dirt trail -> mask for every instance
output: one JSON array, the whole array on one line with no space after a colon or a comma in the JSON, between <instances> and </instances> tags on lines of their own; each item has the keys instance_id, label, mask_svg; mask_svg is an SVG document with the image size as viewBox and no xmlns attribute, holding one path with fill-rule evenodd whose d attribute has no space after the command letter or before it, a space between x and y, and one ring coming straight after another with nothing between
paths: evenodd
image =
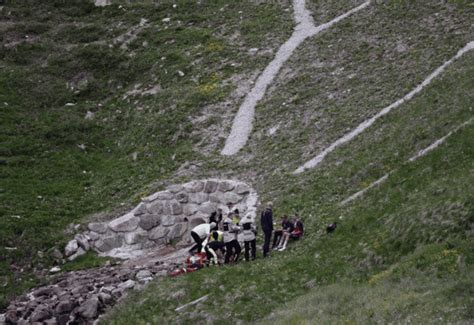
<instances>
[{"instance_id":1,"label":"dirt trail","mask_svg":"<svg viewBox=\"0 0 474 325\"><path fill-rule=\"evenodd\" d=\"M298 46L307 38L318 34L341 20L362 9L369 5L370 1L365 2L361 5L337 17L329 22L316 27L310 13L305 7L305 0L293 0L294 14L294 19L297 25L295 26L294 31L290 38L280 47L275 57L269 64L258 78L254 87L246 96L238 111L233 123L231 131L221 152L222 155L234 155L244 147L252 130L252 125L254 117L256 104L263 98L267 88L274 79L280 69L293 53Z\"/></svg>"},{"instance_id":2,"label":"dirt trail","mask_svg":"<svg viewBox=\"0 0 474 325\"><path fill-rule=\"evenodd\" d=\"M465 126L469 124L474 120L472 118L458 126L447 134L434 142L427 147L421 150L416 154L409 159L408 162L412 162L415 161L421 157L424 156L431 151L435 149L445 141L450 136L458 131ZM377 186L387 180L390 175L396 171L393 170L378 179L365 188L353 194L347 198L343 200L340 204L340 207L362 196L366 192L372 188Z\"/></svg>"},{"instance_id":3,"label":"dirt trail","mask_svg":"<svg viewBox=\"0 0 474 325\"><path fill-rule=\"evenodd\" d=\"M305 163L294 171L293 174L299 174L308 169L312 169L322 162L327 155L339 146L350 141L369 127L379 118L389 113L392 109L396 108L412 98L432 82L437 77L450 65L456 60L469 51L474 49L474 41L470 41L467 45L460 49L456 55L439 67L432 73L420 84L410 92L402 98L381 110L381 111L371 118L363 122L353 130L334 142L313 158Z\"/></svg>"}]
</instances>

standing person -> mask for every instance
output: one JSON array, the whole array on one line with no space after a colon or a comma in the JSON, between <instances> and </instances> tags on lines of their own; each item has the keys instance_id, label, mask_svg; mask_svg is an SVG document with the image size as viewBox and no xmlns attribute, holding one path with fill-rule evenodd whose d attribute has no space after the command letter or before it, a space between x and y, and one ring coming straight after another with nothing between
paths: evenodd
<instances>
[{"instance_id":1,"label":"standing person","mask_svg":"<svg viewBox=\"0 0 474 325\"><path fill-rule=\"evenodd\" d=\"M231 257L233 257L233 261L236 262L238 261L241 251L241 247L237 240L237 235L240 229L240 227L233 224L232 220L228 215L223 221L223 238L226 248L225 262L226 264L230 262Z\"/></svg>"},{"instance_id":2,"label":"standing person","mask_svg":"<svg viewBox=\"0 0 474 325\"><path fill-rule=\"evenodd\" d=\"M215 223L216 225L215 227L210 230L213 231L218 229L217 224L218 226L218 222L217 211L213 211L215 212L212 212L209 218L209 223Z\"/></svg>"},{"instance_id":3,"label":"standing person","mask_svg":"<svg viewBox=\"0 0 474 325\"><path fill-rule=\"evenodd\" d=\"M218 208L217 211L217 226L218 230L222 230L222 228L223 212L221 208Z\"/></svg>"},{"instance_id":4,"label":"standing person","mask_svg":"<svg viewBox=\"0 0 474 325\"><path fill-rule=\"evenodd\" d=\"M246 217L241 220L240 224L242 228L243 232L243 238L245 250L245 260L249 262L250 248L251 250L252 260L255 260L256 256L256 227L252 217L249 213Z\"/></svg>"},{"instance_id":5,"label":"standing person","mask_svg":"<svg viewBox=\"0 0 474 325\"><path fill-rule=\"evenodd\" d=\"M273 229L273 211L272 213L273 206L272 202L268 202L267 205L266 209L262 212L261 217L261 225L264 235L263 256L266 257L268 256L271 237Z\"/></svg>"},{"instance_id":6,"label":"standing person","mask_svg":"<svg viewBox=\"0 0 474 325\"><path fill-rule=\"evenodd\" d=\"M196 243L189 251L192 255L196 249L199 252L201 252L203 247L203 242L206 242L206 245L209 237L211 233L211 229L212 229L217 225L213 222L209 223L211 224L205 223L201 224L195 227L191 230L191 236L195 242Z\"/></svg>"}]
</instances>

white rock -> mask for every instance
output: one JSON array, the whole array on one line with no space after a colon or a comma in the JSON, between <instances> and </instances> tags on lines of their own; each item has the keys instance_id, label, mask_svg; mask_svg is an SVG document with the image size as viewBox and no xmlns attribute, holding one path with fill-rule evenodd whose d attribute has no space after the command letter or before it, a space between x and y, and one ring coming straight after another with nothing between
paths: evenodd
<instances>
[{"instance_id":1,"label":"white rock","mask_svg":"<svg viewBox=\"0 0 474 325\"><path fill-rule=\"evenodd\" d=\"M194 181L184 184L184 187L187 192L193 193L200 192L202 191L204 187L204 183L201 181Z\"/></svg>"},{"instance_id":2,"label":"white rock","mask_svg":"<svg viewBox=\"0 0 474 325\"><path fill-rule=\"evenodd\" d=\"M163 22L167 23L171 21L171 18L167 17L168 18L163 18L162 21Z\"/></svg>"},{"instance_id":3,"label":"white rock","mask_svg":"<svg viewBox=\"0 0 474 325\"><path fill-rule=\"evenodd\" d=\"M49 270L50 273L56 273L61 271L61 268L57 266L54 267Z\"/></svg>"},{"instance_id":4,"label":"white rock","mask_svg":"<svg viewBox=\"0 0 474 325\"><path fill-rule=\"evenodd\" d=\"M169 230L169 228L166 228L159 226L149 232L148 238L152 240L155 240L163 238L168 234Z\"/></svg>"},{"instance_id":5,"label":"white rock","mask_svg":"<svg viewBox=\"0 0 474 325\"><path fill-rule=\"evenodd\" d=\"M88 229L91 231L101 234L106 232L108 228L106 223L89 223L88 225Z\"/></svg>"},{"instance_id":6,"label":"white rock","mask_svg":"<svg viewBox=\"0 0 474 325\"><path fill-rule=\"evenodd\" d=\"M126 280L128 281L122 282L122 283L118 285L118 287L125 290L130 289L132 289L135 285L135 281L131 280Z\"/></svg>"},{"instance_id":7,"label":"white rock","mask_svg":"<svg viewBox=\"0 0 474 325\"><path fill-rule=\"evenodd\" d=\"M241 183L239 184L238 184L234 190L237 194L246 194L250 192L250 187L248 185Z\"/></svg>"},{"instance_id":8,"label":"white rock","mask_svg":"<svg viewBox=\"0 0 474 325\"><path fill-rule=\"evenodd\" d=\"M174 194L168 191L160 191L162 192L158 192L156 197L160 200L172 200L174 198Z\"/></svg>"},{"instance_id":9,"label":"white rock","mask_svg":"<svg viewBox=\"0 0 474 325\"><path fill-rule=\"evenodd\" d=\"M131 212L127 214L114 220L113 220L108 224L109 228L116 232L127 232L134 231L138 226L140 220L139 218L134 216L135 215Z\"/></svg>"},{"instance_id":10,"label":"white rock","mask_svg":"<svg viewBox=\"0 0 474 325\"><path fill-rule=\"evenodd\" d=\"M208 194L200 192L196 193L189 193L189 200L190 202L200 204L204 202L208 201L209 197Z\"/></svg>"},{"instance_id":11,"label":"white rock","mask_svg":"<svg viewBox=\"0 0 474 325\"><path fill-rule=\"evenodd\" d=\"M85 253L86 255L86 251L81 247L79 247L76 252L76 253L72 255L67 258L69 261L73 261L80 256L84 255Z\"/></svg>"},{"instance_id":12,"label":"white rock","mask_svg":"<svg viewBox=\"0 0 474 325\"><path fill-rule=\"evenodd\" d=\"M79 246L77 240L73 239L74 240L69 241L65 248L65 254L66 256L70 256L74 254L78 250Z\"/></svg>"},{"instance_id":13,"label":"white rock","mask_svg":"<svg viewBox=\"0 0 474 325\"><path fill-rule=\"evenodd\" d=\"M88 251L90 249L89 240L90 239L87 235L83 234L77 234L74 239L77 241L78 245L84 249L86 251Z\"/></svg>"},{"instance_id":14,"label":"white rock","mask_svg":"<svg viewBox=\"0 0 474 325\"><path fill-rule=\"evenodd\" d=\"M205 214L210 214L216 211L217 207L218 206L214 203L210 202L205 202L199 207L199 211Z\"/></svg>"},{"instance_id":15,"label":"white rock","mask_svg":"<svg viewBox=\"0 0 474 325\"><path fill-rule=\"evenodd\" d=\"M227 181L223 181L219 183L218 189L219 191L224 192L230 191L235 188L235 183L233 182Z\"/></svg>"},{"instance_id":16,"label":"white rock","mask_svg":"<svg viewBox=\"0 0 474 325\"><path fill-rule=\"evenodd\" d=\"M91 112L92 111L87 111L86 116L85 114L85 119L88 120L93 120L95 116L95 113Z\"/></svg>"},{"instance_id":17,"label":"white rock","mask_svg":"<svg viewBox=\"0 0 474 325\"><path fill-rule=\"evenodd\" d=\"M190 204L192 203L184 205L183 210L184 214L188 216L195 214L198 211L199 207L197 204Z\"/></svg>"},{"instance_id":18,"label":"white rock","mask_svg":"<svg viewBox=\"0 0 474 325\"><path fill-rule=\"evenodd\" d=\"M237 194L233 192L226 192L224 195L224 199L226 203L231 202L229 203L235 204L241 201L242 200L242 196Z\"/></svg>"},{"instance_id":19,"label":"white rock","mask_svg":"<svg viewBox=\"0 0 474 325\"><path fill-rule=\"evenodd\" d=\"M166 215L161 217L161 225L166 226L170 226L174 224L175 222L175 218L174 216Z\"/></svg>"},{"instance_id":20,"label":"white rock","mask_svg":"<svg viewBox=\"0 0 474 325\"><path fill-rule=\"evenodd\" d=\"M130 245L138 243L141 243L147 240L148 234L147 232L143 230L133 232L124 234L124 237L126 244Z\"/></svg>"}]
</instances>

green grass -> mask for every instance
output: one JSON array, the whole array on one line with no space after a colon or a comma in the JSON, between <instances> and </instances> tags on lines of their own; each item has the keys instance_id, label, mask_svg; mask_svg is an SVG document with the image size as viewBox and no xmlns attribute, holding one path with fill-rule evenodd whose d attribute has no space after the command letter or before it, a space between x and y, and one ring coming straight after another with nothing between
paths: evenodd
<instances>
[{"instance_id":1,"label":"green grass","mask_svg":"<svg viewBox=\"0 0 474 325\"><path fill-rule=\"evenodd\" d=\"M328 31L319 38L311 39L292 57L290 79L280 79L257 109L256 126L248 147L231 159L214 158L222 170L231 170L234 177L251 180L262 195L262 201L275 201L277 216L298 211L304 217L308 234L303 241L292 245L285 253L253 263L202 271L179 278L163 280L152 285L142 293L134 294L117 307L105 322L111 324L213 322L217 323L254 322L267 318L270 323L282 317L282 323L310 323L319 318L325 323L353 322L360 323L422 321L470 321L472 302L464 299L473 285L472 196L472 138L474 127L470 124L452 136L439 148L414 163L406 163L409 158L472 117L472 52L461 58L420 94L377 122L357 138L330 154L319 167L294 177L291 172L303 162L366 118L407 93L445 60L452 56L469 41L472 33L466 24L469 13L455 7L433 5L410 7L410 15L400 15L397 7L375 6ZM339 207L341 201L390 171L394 171L386 182L347 206ZM379 50L364 50L353 44L376 37L385 43L379 47L384 56L378 60L371 59ZM443 21L434 28L451 30L446 34L433 30L422 30L418 22L434 15ZM396 42L397 36L404 42L412 41L410 50L403 55L385 47ZM212 297L209 301L176 313L175 308L207 294ZM332 237L324 234L325 225L336 220L341 224ZM342 94L327 105L326 88ZM267 129L279 123L281 127L273 137L264 134ZM328 67L318 68L318 60L331 63ZM184 292L184 298L174 299L173 292ZM421 65L416 57L428 56ZM350 94L342 93L347 88L354 89ZM437 51L430 50L434 43Z\"/></svg>"},{"instance_id":2,"label":"green grass","mask_svg":"<svg viewBox=\"0 0 474 325\"><path fill-rule=\"evenodd\" d=\"M53 247L61 247L72 235L63 231L69 223L89 220L88 215L102 211L112 217L161 185L218 174L247 181L258 189L262 201L274 200L276 217L297 211L304 217L307 233L304 239L268 259L227 267L207 269L181 277L156 280L142 292L131 293L103 322L117 324L214 322L218 323L253 322L310 323L319 318L321 323L434 322L472 322L473 264L474 260L472 187L474 126L470 124L451 136L442 146L412 164L407 159L472 117L473 53L466 54L421 93L380 120L354 140L331 153L319 167L294 177L290 172L327 145L391 102L400 98L473 37L469 7L433 2L399 7L393 2L376 3L301 45L257 109L255 127L248 146L237 156L224 160L216 150L205 156L193 151L200 139L193 137L197 128L226 125L226 115L235 113L239 102L224 105L233 89L228 80L236 76L248 76L263 69L272 55L250 56L248 48L276 48L291 34L291 13L285 6L219 1L202 4L180 2L174 10L171 5L137 4L121 9L116 5L103 8L54 2L34 10L25 6L11 7L12 15L0 17L16 27L2 27L2 44L8 44L30 33L38 39L1 49L0 92L2 150L0 156L2 175L0 234L0 280L8 285L0 288L0 306L5 306L9 298L44 280L34 276L36 270L51 266ZM307 6L313 11L316 23L325 22L358 4L350 2L312 2ZM150 22L124 50L107 44L140 22L143 17ZM389 180L349 205L340 208L339 202L392 170ZM104 260L91 253L61 267L65 271L102 265ZM199 162L201 168L188 177L173 174L185 161ZM211 299L177 314L175 308L209 293ZM137 86L144 91L158 84L161 89L155 96L126 95ZM219 107L203 125L190 122L208 107ZM325 224L339 219L339 227L332 236L324 235ZM277 123L281 126L272 138L265 132ZM88 111L96 113L93 120L83 119Z\"/></svg>"},{"instance_id":3,"label":"green grass","mask_svg":"<svg viewBox=\"0 0 474 325\"><path fill-rule=\"evenodd\" d=\"M87 2L52 1L36 5L8 4L0 13L1 43L0 100L2 127L0 133L2 148L0 152L1 171L0 252L0 309L4 308L9 299L42 279L36 278L37 272L52 265L52 247L62 249L71 234L64 231L70 223L85 223L91 215L98 213L114 216L138 201L143 196L155 190L186 161L202 157L191 148L194 142L190 135L192 117L200 113L202 108L225 98L232 89L222 82L236 73L244 74L264 66L265 60L257 62L248 59L247 48L260 45L275 46L291 31L291 16L278 5L232 4L222 1L202 4L181 2L176 9L170 3L160 5L149 3L98 8ZM137 37L123 50L115 39L138 24L143 17L149 23L137 33ZM65 270L100 265L94 257L88 255L77 262L65 266ZM128 91L137 87L143 91L158 85L160 90L155 96L126 95ZM235 43L228 40L242 25L246 26ZM94 112L94 119L85 119L87 112ZM161 20L166 17L172 18L168 24ZM235 15L235 11L242 11L242 17ZM178 76L178 70L185 73L184 77Z\"/></svg>"},{"instance_id":4,"label":"green grass","mask_svg":"<svg viewBox=\"0 0 474 325\"><path fill-rule=\"evenodd\" d=\"M291 244L289 250L265 260L261 259L253 263L242 263L236 266L208 269L181 277L161 280L140 293L134 294L118 306L106 322L111 324L210 321L218 323L232 323L238 321L253 322L275 311L276 315L287 314L287 319L315 319L320 311L327 314L327 320L363 322L368 321L405 321L412 317L422 319L429 315L433 321L440 317L454 321L468 321L471 303L463 299L474 284L472 279L474 242L468 232L472 224L472 193L469 189L472 182L472 161L473 153L472 138L474 126L470 125L454 135L437 150L415 163L403 166L396 172L377 190L370 191L364 199L344 208L333 205L318 209L318 218L311 218L305 213L308 235L300 242ZM293 199L302 211L314 211L314 205L319 199L307 186L305 193L299 192ZM208 293L212 298L207 302L178 313L173 309ZM334 220L339 216L344 216L337 231L329 237L323 233L324 223ZM308 286L311 281L316 288L307 295L292 303L291 300L309 291ZM177 301L172 294L184 290L184 297ZM442 219L433 217L438 210L445 211ZM434 194L439 187L446 190L441 194ZM338 314L333 313L336 308L345 310ZM422 294L430 291L430 296L425 299ZM421 307L423 312L414 313Z\"/></svg>"}]
</instances>

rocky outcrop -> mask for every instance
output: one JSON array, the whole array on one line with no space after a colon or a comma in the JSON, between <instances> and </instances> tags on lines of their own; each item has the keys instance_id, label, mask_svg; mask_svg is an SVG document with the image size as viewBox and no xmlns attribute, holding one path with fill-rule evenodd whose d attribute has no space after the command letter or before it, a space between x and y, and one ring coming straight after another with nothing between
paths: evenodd
<instances>
[{"instance_id":1,"label":"rocky outcrop","mask_svg":"<svg viewBox=\"0 0 474 325\"><path fill-rule=\"evenodd\" d=\"M119 262L113 265L108 265L98 268L80 271L74 271L58 275L50 279L50 285L37 288L26 294L18 297L11 302L4 314L0 314L0 324L58 324L62 325L69 324L94 324L99 317L126 295L129 290L135 290L143 288L145 284L156 278L165 276L179 265L186 256L186 249L180 251L174 251L166 256L166 252L162 255L155 252L156 256L147 256L139 262L131 260L124 263Z\"/></svg>"},{"instance_id":2,"label":"rocky outcrop","mask_svg":"<svg viewBox=\"0 0 474 325\"><path fill-rule=\"evenodd\" d=\"M191 237L186 235L191 228L201 223L208 222L210 214L220 208L227 213L227 204L231 203L240 210L242 216L249 214L255 219L258 199L257 193L247 184L233 180L205 179L207 180L196 180L183 184L169 185L166 190L155 193L144 198L136 207L126 214L108 222L88 224L88 231L78 235L66 245L65 254L70 261L91 249L103 255L122 258L130 258L139 256L148 249L165 245L173 241L178 247L190 244Z\"/></svg>"}]
</instances>

